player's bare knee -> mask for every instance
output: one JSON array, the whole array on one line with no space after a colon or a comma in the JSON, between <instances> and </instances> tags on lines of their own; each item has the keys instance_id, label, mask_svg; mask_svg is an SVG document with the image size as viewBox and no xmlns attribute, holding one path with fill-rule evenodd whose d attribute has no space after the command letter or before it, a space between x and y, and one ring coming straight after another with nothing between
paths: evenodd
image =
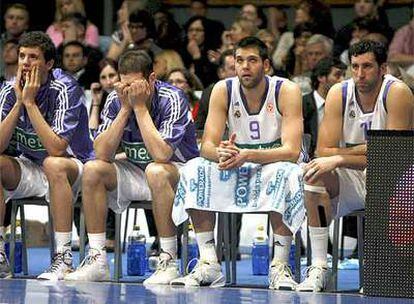
<instances>
[{"instance_id":1,"label":"player's bare knee","mask_svg":"<svg viewBox=\"0 0 414 304\"><path fill-rule=\"evenodd\" d=\"M103 177L105 173L105 167L106 163L100 160L94 160L87 162L84 166L83 170L82 181L83 189L87 189L88 187L93 186L99 183Z\"/></svg>"},{"instance_id":2,"label":"player's bare knee","mask_svg":"<svg viewBox=\"0 0 414 304\"><path fill-rule=\"evenodd\" d=\"M61 157L57 157L50 156L46 157L42 164L43 169L49 181L52 179L53 180L60 180L65 179L67 175L65 163L63 162Z\"/></svg>"},{"instance_id":3,"label":"player's bare knee","mask_svg":"<svg viewBox=\"0 0 414 304\"><path fill-rule=\"evenodd\" d=\"M169 185L169 182L171 178L171 174L166 168L164 164L150 163L147 167L145 171L146 176L149 187L154 191L154 190L158 190L162 191L165 187Z\"/></svg>"}]
</instances>

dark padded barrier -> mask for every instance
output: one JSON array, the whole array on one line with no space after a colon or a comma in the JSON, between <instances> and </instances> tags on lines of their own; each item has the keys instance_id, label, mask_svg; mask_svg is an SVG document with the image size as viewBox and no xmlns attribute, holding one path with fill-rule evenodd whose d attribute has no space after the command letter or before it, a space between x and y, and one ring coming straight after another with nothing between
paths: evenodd
<instances>
[{"instance_id":1,"label":"dark padded barrier","mask_svg":"<svg viewBox=\"0 0 414 304\"><path fill-rule=\"evenodd\" d=\"M366 216L364 256L365 260L364 275L364 294L374 296L405 297L414 297L414 131L375 131L368 132L368 146L367 193L365 214Z\"/></svg>"}]
</instances>

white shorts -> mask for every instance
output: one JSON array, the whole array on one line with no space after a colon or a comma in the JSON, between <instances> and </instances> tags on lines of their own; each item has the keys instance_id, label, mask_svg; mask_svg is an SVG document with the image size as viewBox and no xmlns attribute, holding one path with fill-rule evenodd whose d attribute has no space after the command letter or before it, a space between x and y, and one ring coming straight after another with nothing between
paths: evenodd
<instances>
[{"instance_id":1,"label":"white shorts","mask_svg":"<svg viewBox=\"0 0 414 304\"><path fill-rule=\"evenodd\" d=\"M23 156L14 158L19 164L21 171L21 177L18 185L16 189L12 191L5 191L5 201L7 202L11 199L17 199L31 197L45 197L46 201L50 202L49 195L49 184L46 176L41 166L38 165L32 161ZM78 168L78 175L75 182L72 186L73 202L76 202L79 193L81 188L81 182L83 169L83 165L81 161L75 158L69 158L77 164Z\"/></svg>"},{"instance_id":2,"label":"white shorts","mask_svg":"<svg viewBox=\"0 0 414 304\"><path fill-rule=\"evenodd\" d=\"M117 181L117 188L112 191L108 192L107 203L108 201L108 207L112 209L116 213L122 213L129 205L131 201L151 201L152 199L151 192L147 182L144 170L127 160L115 160L113 163L116 169ZM179 169L184 165L181 163L171 162Z\"/></svg>"},{"instance_id":3,"label":"white shorts","mask_svg":"<svg viewBox=\"0 0 414 304\"><path fill-rule=\"evenodd\" d=\"M366 186L366 170L363 171L344 168L338 168L334 171L337 173L339 180L339 195L331 200L333 209L333 213L337 219L338 218L347 215L353 211L363 209L365 208Z\"/></svg>"}]
</instances>

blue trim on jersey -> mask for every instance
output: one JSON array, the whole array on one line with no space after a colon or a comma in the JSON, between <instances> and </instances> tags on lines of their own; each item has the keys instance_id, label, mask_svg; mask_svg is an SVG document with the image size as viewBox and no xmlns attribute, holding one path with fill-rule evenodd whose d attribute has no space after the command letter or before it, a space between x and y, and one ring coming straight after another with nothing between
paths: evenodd
<instances>
[{"instance_id":1,"label":"blue trim on jersey","mask_svg":"<svg viewBox=\"0 0 414 304\"><path fill-rule=\"evenodd\" d=\"M267 76L265 77L266 85L265 90L261 100L261 104L259 110L255 113L251 113L249 108L248 105L247 100L242 89L242 88L241 81L239 86L240 94L241 98L248 115L256 115L260 113L264 105L267 98L268 93L269 89L269 79Z\"/></svg>"},{"instance_id":2,"label":"blue trim on jersey","mask_svg":"<svg viewBox=\"0 0 414 304\"><path fill-rule=\"evenodd\" d=\"M280 114L282 115L280 110L279 108L279 104L278 99L279 101L279 95L281 86L284 81L282 80L277 80L275 87L275 102L276 108L279 113Z\"/></svg>"},{"instance_id":3,"label":"blue trim on jersey","mask_svg":"<svg viewBox=\"0 0 414 304\"><path fill-rule=\"evenodd\" d=\"M348 83L347 81L342 84L342 116L344 116L345 112L346 105L347 99Z\"/></svg>"},{"instance_id":4,"label":"blue trim on jersey","mask_svg":"<svg viewBox=\"0 0 414 304\"><path fill-rule=\"evenodd\" d=\"M228 79L226 80L227 94L227 99L228 97L227 104L229 110L230 107L231 98L232 90L232 79Z\"/></svg>"},{"instance_id":5,"label":"blue trim on jersey","mask_svg":"<svg viewBox=\"0 0 414 304\"><path fill-rule=\"evenodd\" d=\"M389 92L391 86L394 82L394 80L388 80L384 89L383 96L382 95L382 100L384 107L384 108L387 113L387 109L386 102L387 96Z\"/></svg>"}]
</instances>

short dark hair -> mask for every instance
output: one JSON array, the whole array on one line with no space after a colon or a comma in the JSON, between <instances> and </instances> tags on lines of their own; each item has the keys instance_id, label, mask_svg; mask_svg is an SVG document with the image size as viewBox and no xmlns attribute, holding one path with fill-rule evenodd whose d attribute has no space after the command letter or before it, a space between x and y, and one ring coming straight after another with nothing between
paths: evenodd
<instances>
[{"instance_id":1,"label":"short dark hair","mask_svg":"<svg viewBox=\"0 0 414 304\"><path fill-rule=\"evenodd\" d=\"M29 13L28 9L26 5L22 3L14 3L9 5L8 5L5 12L7 13L10 9L17 9L24 10L29 18Z\"/></svg>"},{"instance_id":2,"label":"short dark hair","mask_svg":"<svg viewBox=\"0 0 414 304\"><path fill-rule=\"evenodd\" d=\"M75 23L76 25L80 25L84 27L84 28L86 32L87 24L87 18L80 13L78 12L74 13L71 13L63 16L61 21L63 22L66 21L71 21Z\"/></svg>"},{"instance_id":3,"label":"short dark hair","mask_svg":"<svg viewBox=\"0 0 414 304\"><path fill-rule=\"evenodd\" d=\"M317 90L319 83L318 77L328 76L330 73L332 68L334 67L344 71L346 70L347 66L343 63L337 58L328 57L320 60L313 69L311 75L311 81L313 90Z\"/></svg>"},{"instance_id":4,"label":"short dark hair","mask_svg":"<svg viewBox=\"0 0 414 304\"><path fill-rule=\"evenodd\" d=\"M119 74L125 75L131 73L142 73L145 78L148 78L153 70L153 63L150 56L146 52L142 50L130 50L121 55L118 65L118 70Z\"/></svg>"},{"instance_id":5,"label":"short dark hair","mask_svg":"<svg viewBox=\"0 0 414 304\"><path fill-rule=\"evenodd\" d=\"M264 62L265 59L269 59L268 49L267 48L266 44L256 37L250 36L245 38L244 38L236 44L235 48L234 49L234 54L235 56L237 50L241 48L254 47L259 50L259 55Z\"/></svg>"},{"instance_id":6,"label":"short dark hair","mask_svg":"<svg viewBox=\"0 0 414 304\"><path fill-rule=\"evenodd\" d=\"M20 50L21 47L39 47L43 53L46 62L52 60L56 60L56 49L52 41L46 33L39 31L26 32L28 33L23 34L19 41L18 49Z\"/></svg>"},{"instance_id":7,"label":"short dark hair","mask_svg":"<svg viewBox=\"0 0 414 304\"><path fill-rule=\"evenodd\" d=\"M226 57L230 56L234 56L234 52L233 49L226 49L228 50L224 50L220 55L219 59L218 64L220 68L224 68L225 62Z\"/></svg>"},{"instance_id":8,"label":"short dark hair","mask_svg":"<svg viewBox=\"0 0 414 304\"><path fill-rule=\"evenodd\" d=\"M117 72L118 72L118 63L114 60L110 58L103 58L103 59L99 61L98 65L99 67L99 71L102 71L106 66L110 66L111 67Z\"/></svg>"},{"instance_id":9,"label":"short dark hair","mask_svg":"<svg viewBox=\"0 0 414 304\"><path fill-rule=\"evenodd\" d=\"M387 51L386 47L382 43L370 40L362 40L350 46L348 56L350 63L353 56L358 56L363 54L372 52L373 53L377 63L380 66L387 61Z\"/></svg>"},{"instance_id":10,"label":"short dark hair","mask_svg":"<svg viewBox=\"0 0 414 304\"><path fill-rule=\"evenodd\" d=\"M155 33L155 26L153 18L148 11L144 10L134 10L129 16L129 22L132 23L140 23L145 28L147 33L147 37L154 37Z\"/></svg>"},{"instance_id":11,"label":"short dark hair","mask_svg":"<svg viewBox=\"0 0 414 304\"><path fill-rule=\"evenodd\" d=\"M65 43L62 47L62 55L67 47L72 46L78 47L82 49L83 58L84 57L88 56L87 55L86 49L84 45L80 42L75 40Z\"/></svg>"}]
</instances>

